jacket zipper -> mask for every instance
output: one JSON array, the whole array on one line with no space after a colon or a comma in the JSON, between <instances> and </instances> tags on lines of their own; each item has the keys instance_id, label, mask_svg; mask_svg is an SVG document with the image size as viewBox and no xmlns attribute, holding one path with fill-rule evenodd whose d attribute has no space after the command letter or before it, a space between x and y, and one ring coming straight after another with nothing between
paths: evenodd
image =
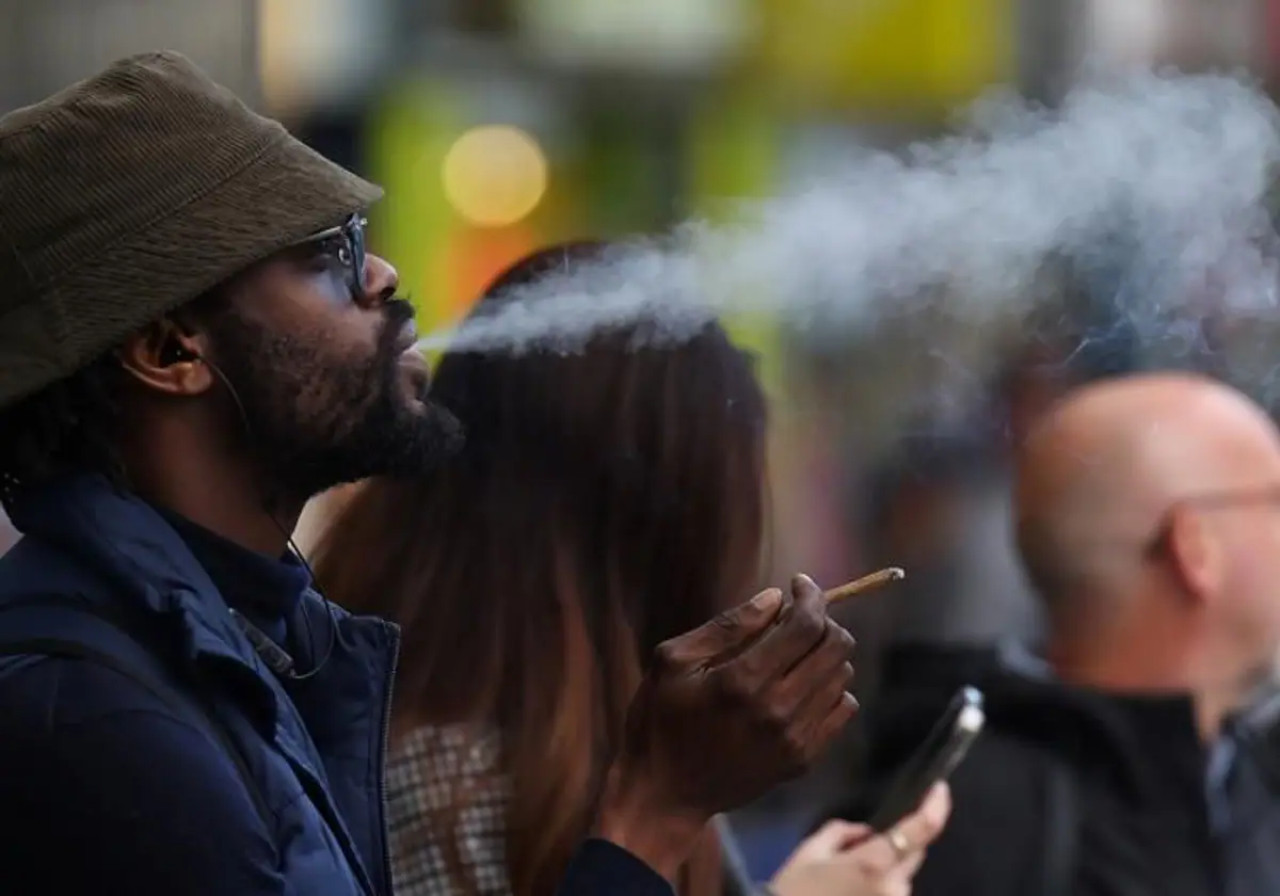
<instances>
[{"instance_id":1,"label":"jacket zipper","mask_svg":"<svg viewBox=\"0 0 1280 896\"><path fill-rule=\"evenodd\" d=\"M386 777L393 696L399 656L400 640L399 628L387 622L387 627L392 647L392 656L386 679L382 712L381 742L379 746L380 762L377 776L378 794L381 813L380 817L383 860L384 881L388 896L393 892L392 862L388 821L388 799L386 783Z\"/></svg>"}]
</instances>

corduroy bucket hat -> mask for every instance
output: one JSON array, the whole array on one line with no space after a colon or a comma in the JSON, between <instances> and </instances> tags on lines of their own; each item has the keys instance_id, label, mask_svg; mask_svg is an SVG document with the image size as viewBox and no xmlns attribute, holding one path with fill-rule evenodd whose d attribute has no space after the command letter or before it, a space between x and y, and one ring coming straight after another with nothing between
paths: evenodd
<instances>
[{"instance_id":1,"label":"corduroy bucket hat","mask_svg":"<svg viewBox=\"0 0 1280 896\"><path fill-rule=\"evenodd\" d=\"M373 204L383 191L297 142L279 123L258 115L178 53L158 52L129 57L37 104L0 117L0 408L77 372L140 327L195 298L258 261Z\"/></svg>"}]
</instances>

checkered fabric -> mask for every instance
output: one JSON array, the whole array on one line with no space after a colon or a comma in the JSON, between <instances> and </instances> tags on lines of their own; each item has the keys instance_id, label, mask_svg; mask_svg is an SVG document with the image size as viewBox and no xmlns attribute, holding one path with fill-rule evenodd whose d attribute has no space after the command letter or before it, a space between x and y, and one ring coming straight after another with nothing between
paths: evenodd
<instances>
[{"instance_id":1,"label":"checkered fabric","mask_svg":"<svg viewBox=\"0 0 1280 896\"><path fill-rule=\"evenodd\" d=\"M449 806L461 795L468 795L470 803L460 816L457 833L464 873L482 896L512 896L505 863L505 817L510 785L500 770L500 739L495 731L475 737L473 730L454 726L422 726L401 738L387 760L388 824L392 856L393 883L395 896L451 896L459 891L450 874L443 846L455 832L440 832L435 826L431 814Z\"/></svg>"},{"instance_id":2,"label":"checkered fabric","mask_svg":"<svg viewBox=\"0 0 1280 896\"><path fill-rule=\"evenodd\" d=\"M395 896L453 896L460 892L446 862L441 833L435 826L431 814L452 804L462 794L472 798L458 820L462 871L480 896L513 896L505 864L506 811L510 790L509 780L500 771L500 738L495 730L476 736L473 730L459 726L422 726L402 737L387 759L388 822ZM731 860L738 853L727 821L717 818L717 831L725 847L725 896L769 896L768 889L757 889L750 881L741 862Z\"/></svg>"}]
</instances>

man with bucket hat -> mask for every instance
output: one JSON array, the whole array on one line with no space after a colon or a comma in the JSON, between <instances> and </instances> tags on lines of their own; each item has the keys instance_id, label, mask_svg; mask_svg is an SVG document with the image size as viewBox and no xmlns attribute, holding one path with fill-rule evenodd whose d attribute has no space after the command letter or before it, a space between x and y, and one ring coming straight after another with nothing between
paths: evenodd
<instances>
[{"instance_id":1,"label":"man with bucket hat","mask_svg":"<svg viewBox=\"0 0 1280 896\"><path fill-rule=\"evenodd\" d=\"M0 888L12 893L378 896L390 893L381 776L399 633L387 622L352 617L324 600L288 539L306 500L327 488L372 475L413 474L463 438L463 426L427 398L427 371L413 348L412 314L389 263L365 251L363 212L381 191L296 142L279 124L256 115L175 53L137 55L0 122L0 503L24 536L0 563ZM598 823L568 868L565 894L661 894L709 819L802 769L850 717L848 634L827 619L820 589L801 577L788 603L776 589L664 646L633 707L626 736L602 791Z\"/></svg>"}]
</instances>

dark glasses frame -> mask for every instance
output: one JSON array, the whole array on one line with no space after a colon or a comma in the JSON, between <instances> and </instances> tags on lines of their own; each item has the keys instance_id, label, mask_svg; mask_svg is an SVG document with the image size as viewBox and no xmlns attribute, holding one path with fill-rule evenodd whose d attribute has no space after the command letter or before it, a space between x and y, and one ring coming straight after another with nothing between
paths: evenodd
<instances>
[{"instance_id":1,"label":"dark glasses frame","mask_svg":"<svg viewBox=\"0 0 1280 896\"><path fill-rule=\"evenodd\" d=\"M348 269L347 284L353 299L359 300L364 292L366 257L366 240L365 233L368 223L367 219L361 213L353 213L340 224L313 233L285 247L286 249L312 245L339 237L344 239L351 256L348 262L339 257L339 261Z\"/></svg>"}]
</instances>

